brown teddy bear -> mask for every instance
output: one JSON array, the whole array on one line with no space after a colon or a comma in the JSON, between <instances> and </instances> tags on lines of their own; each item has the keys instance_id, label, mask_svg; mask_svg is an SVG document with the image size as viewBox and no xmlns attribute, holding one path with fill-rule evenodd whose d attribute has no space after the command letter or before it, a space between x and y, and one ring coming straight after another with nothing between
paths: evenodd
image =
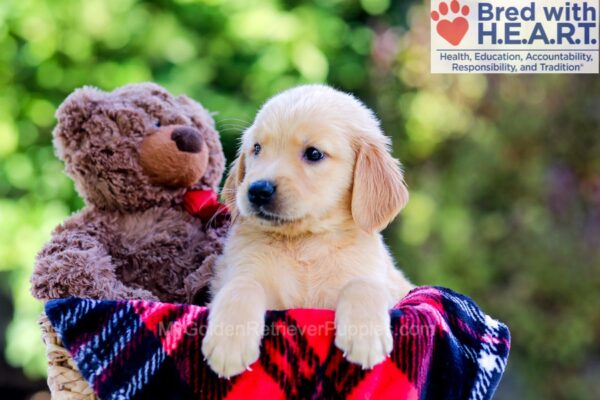
<instances>
[{"instance_id":1,"label":"brown teddy bear","mask_svg":"<svg viewBox=\"0 0 600 400\"><path fill-rule=\"evenodd\" d=\"M55 229L51 239L38 255L31 282L33 296L42 300L70 296L88 297L99 299L135 299L204 303L214 257L221 252L223 240L228 228L228 220L223 215L214 191L221 180L225 159L213 119L206 109L185 96L174 97L159 85L145 83L125 86L109 93L90 87L80 89L71 94L57 111L58 123L53 133L58 157L65 162L67 174L74 180L79 194L85 199L86 207Z\"/></svg>"}]
</instances>

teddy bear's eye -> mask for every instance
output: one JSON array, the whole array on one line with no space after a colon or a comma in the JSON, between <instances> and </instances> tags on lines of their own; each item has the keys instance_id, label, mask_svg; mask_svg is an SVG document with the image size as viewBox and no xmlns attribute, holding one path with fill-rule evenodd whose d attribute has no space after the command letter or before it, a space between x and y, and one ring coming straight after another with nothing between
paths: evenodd
<instances>
[{"instance_id":1,"label":"teddy bear's eye","mask_svg":"<svg viewBox=\"0 0 600 400\"><path fill-rule=\"evenodd\" d=\"M154 123L154 126L158 128L161 127L161 122L160 120L156 120Z\"/></svg>"}]
</instances>

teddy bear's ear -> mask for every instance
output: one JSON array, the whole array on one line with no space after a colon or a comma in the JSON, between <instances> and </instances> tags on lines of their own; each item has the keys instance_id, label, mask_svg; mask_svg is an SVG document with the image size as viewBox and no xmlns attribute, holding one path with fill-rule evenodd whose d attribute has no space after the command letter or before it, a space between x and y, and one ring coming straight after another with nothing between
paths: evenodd
<instances>
[{"instance_id":1,"label":"teddy bear's ear","mask_svg":"<svg viewBox=\"0 0 600 400\"><path fill-rule=\"evenodd\" d=\"M94 87L84 87L76 90L68 96L58 109L56 113L57 124L53 133L58 156L63 159L65 148L78 145L82 138L84 131L83 124L89 120L101 99L106 93Z\"/></svg>"}]
</instances>

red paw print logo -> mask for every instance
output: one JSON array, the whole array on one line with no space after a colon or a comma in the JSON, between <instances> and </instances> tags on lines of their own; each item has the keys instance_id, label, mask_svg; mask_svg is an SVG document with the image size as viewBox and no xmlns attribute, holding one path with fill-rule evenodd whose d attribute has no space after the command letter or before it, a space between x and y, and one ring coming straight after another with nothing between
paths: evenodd
<instances>
[{"instance_id":1,"label":"red paw print logo","mask_svg":"<svg viewBox=\"0 0 600 400\"><path fill-rule=\"evenodd\" d=\"M452 0L449 8L446 2L441 2L438 7L438 11L431 11L431 19L434 21L438 21L436 25L436 29L439 35L454 46L458 46L468 30L469 26L467 19L465 17L469 15L470 11L469 7L465 5L461 7L460 3L456 0ZM455 16L457 17L452 20L450 19Z\"/></svg>"}]
</instances>

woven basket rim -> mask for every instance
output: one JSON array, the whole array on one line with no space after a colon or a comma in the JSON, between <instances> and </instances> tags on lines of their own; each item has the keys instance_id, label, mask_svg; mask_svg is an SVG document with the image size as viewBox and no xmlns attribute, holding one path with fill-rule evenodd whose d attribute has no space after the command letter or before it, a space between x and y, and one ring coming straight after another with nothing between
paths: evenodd
<instances>
[{"instance_id":1,"label":"woven basket rim","mask_svg":"<svg viewBox=\"0 0 600 400\"><path fill-rule=\"evenodd\" d=\"M42 334L42 339L46 347L46 351L48 362L48 370L47 383L53 400L98 400L89 384L81 374L70 354L67 349L63 346L60 336L54 329L45 313L42 313L38 321Z\"/></svg>"}]
</instances>

